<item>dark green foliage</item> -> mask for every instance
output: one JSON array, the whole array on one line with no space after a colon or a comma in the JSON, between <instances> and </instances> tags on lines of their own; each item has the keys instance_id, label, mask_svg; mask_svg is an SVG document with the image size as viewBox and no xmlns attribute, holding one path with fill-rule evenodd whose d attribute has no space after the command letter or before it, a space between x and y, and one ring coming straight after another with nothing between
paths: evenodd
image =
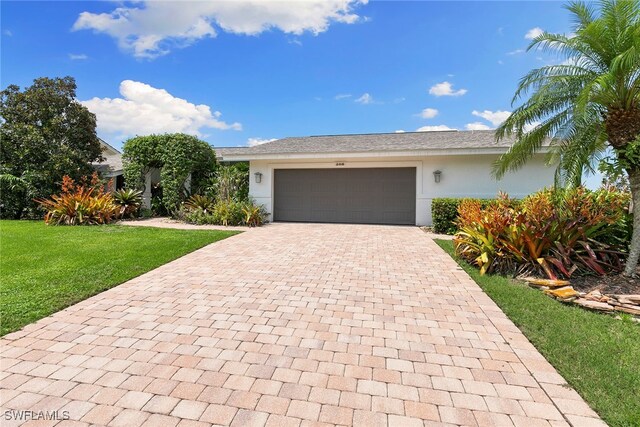
<instances>
[{"instance_id":1,"label":"dark green foliage","mask_svg":"<svg viewBox=\"0 0 640 427\"><path fill-rule=\"evenodd\" d=\"M41 78L34 80L33 85L22 90L17 85L10 85L0 93L0 173L4 178L0 179L0 216L6 218L19 218L25 216L40 216L33 199L48 197L57 191L65 174L76 180L85 175L91 175L92 169L90 163L101 159L101 147L95 131L96 125L96 116L76 100L76 83L72 77L58 78Z\"/></svg>"},{"instance_id":2,"label":"dark green foliage","mask_svg":"<svg viewBox=\"0 0 640 427\"><path fill-rule=\"evenodd\" d=\"M244 162L227 165L223 165L219 166L214 176L213 176L205 190L206 194L218 200L233 200L239 202L247 201L249 197L249 164Z\"/></svg>"},{"instance_id":3,"label":"dark green foliage","mask_svg":"<svg viewBox=\"0 0 640 427\"><path fill-rule=\"evenodd\" d=\"M209 144L193 136L182 134L163 134L159 135L139 136L125 141L123 149L123 157L125 181L130 188L143 189L145 174L152 168L157 168L161 170L161 195L156 197L156 212L165 209L171 214L175 214L183 200L187 197L189 193L185 187L185 183L191 173L191 189L201 189L204 183L210 179L216 168L215 152Z\"/></svg>"},{"instance_id":4,"label":"dark green foliage","mask_svg":"<svg viewBox=\"0 0 640 427\"><path fill-rule=\"evenodd\" d=\"M640 325L628 320L617 320L612 316L585 310L576 306L563 304L534 289L499 275L480 275L477 268L456 257L452 241L437 240L438 245L458 261L460 265L497 304L531 342L599 415L612 427L625 427L640 426L640 370L637 365L640 358Z\"/></svg>"},{"instance_id":5,"label":"dark green foliage","mask_svg":"<svg viewBox=\"0 0 640 427\"><path fill-rule=\"evenodd\" d=\"M235 163L231 165L237 172L242 178L239 183L236 193L236 200L241 201L247 201L249 198L249 162L241 162L239 163Z\"/></svg>"},{"instance_id":6,"label":"dark green foliage","mask_svg":"<svg viewBox=\"0 0 640 427\"><path fill-rule=\"evenodd\" d=\"M452 235L456 233L457 229L456 223L458 216L458 209L460 202L465 199L459 198L434 198L431 205L432 220L434 231L440 234L447 234ZM488 205L493 199L472 199L474 200L478 200L482 206Z\"/></svg>"},{"instance_id":7,"label":"dark green foliage","mask_svg":"<svg viewBox=\"0 0 640 427\"><path fill-rule=\"evenodd\" d=\"M179 213L180 217L187 222L201 225L208 224L230 226L237 225L258 226L263 224L268 216L263 206L257 204L248 197L249 183L249 163L237 163L229 165L219 166L215 174L209 181L209 185L202 189L206 195L195 195L182 205L182 209Z\"/></svg>"}]
</instances>

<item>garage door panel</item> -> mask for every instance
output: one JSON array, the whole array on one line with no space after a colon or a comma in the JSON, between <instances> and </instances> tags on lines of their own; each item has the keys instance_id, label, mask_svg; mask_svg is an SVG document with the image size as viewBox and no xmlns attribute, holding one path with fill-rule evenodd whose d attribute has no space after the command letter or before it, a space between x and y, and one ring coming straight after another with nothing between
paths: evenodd
<instances>
[{"instance_id":1,"label":"garage door panel","mask_svg":"<svg viewBox=\"0 0 640 427\"><path fill-rule=\"evenodd\" d=\"M415 224L416 168L348 168L346 169L275 169L274 174L274 221L331 222L384 224Z\"/></svg>"}]
</instances>

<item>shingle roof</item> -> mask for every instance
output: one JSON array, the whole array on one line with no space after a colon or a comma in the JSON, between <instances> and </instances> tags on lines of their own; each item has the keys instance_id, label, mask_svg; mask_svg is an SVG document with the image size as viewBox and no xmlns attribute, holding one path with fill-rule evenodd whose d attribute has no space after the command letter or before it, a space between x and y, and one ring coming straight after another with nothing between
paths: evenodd
<instances>
[{"instance_id":1,"label":"shingle roof","mask_svg":"<svg viewBox=\"0 0 640 427\"><path fill-rule=\"evenodd\" d=\"M122 155L120 154L113 155L103 155L105 161L97 163L99 162L92 163L94 168L102 173L112 174L123 170Z\"/></svg>"},{"instance_id":2,"label":"shingle roof","mask_svg":"<svg viewBox=\"0 0 640 427\"><path fill-rule=\"evenodd\" d=\"M499 143L495 143L495 134L493 130L482 130L478 131L444 131L365 134L332 135L297 137L288 137L252 147L243 147L216 149L220 156L274 154L317 153L364 152L393 151L441 150L470 149L488 149L492 148L505 149L513 145L514 139L506 138Z\"/></svg>"},{"instance_id":3,"label":"shingle roof","mask_svg":"<svg viewBox=\"0 0 640 427\"><path fill-rule=\"evenodd\" d=\"M252 147L213 147L218 158L222 157L226 154L234 154L243 153L248 149Z\"/></svg>"}]
</instances>

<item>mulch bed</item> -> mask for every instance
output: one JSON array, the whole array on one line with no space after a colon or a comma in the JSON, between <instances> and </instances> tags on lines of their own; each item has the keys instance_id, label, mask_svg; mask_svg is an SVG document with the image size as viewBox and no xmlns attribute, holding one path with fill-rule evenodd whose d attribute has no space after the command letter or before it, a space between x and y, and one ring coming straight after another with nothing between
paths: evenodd
<instances>
[{"instance_id":1,"label":"mulch bed","mask_svg":"<svg viewBox=\"0 0 640 427\"><path fill-rule=\"evenodd\" d=\"M625 277L621 275L616 275L612 276L606 276L602 277L598 276L594 276L574 277L569 280L574 289L580 292L588 293L595 290L599 290L603 294L622 294L626 295L633 294L640 294L640 279L636 279Z\"/></svg>"}]
</instances>

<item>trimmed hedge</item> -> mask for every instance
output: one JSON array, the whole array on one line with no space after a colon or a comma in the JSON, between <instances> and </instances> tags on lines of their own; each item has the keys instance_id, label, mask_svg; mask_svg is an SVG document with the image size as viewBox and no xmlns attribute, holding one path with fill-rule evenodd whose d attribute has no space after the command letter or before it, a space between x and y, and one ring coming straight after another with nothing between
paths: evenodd
<instances>
[{"instance_id":1,"label":"trimmed hedge","mask_svg":"<svg viewBox=\"0 0 640 427\"><path fill-rule=\"evenodd\" d=\"M469 198L433 198L431 206L432 220L434 232L441 234L447 234L452 235L456 233L457 229L456 222L458 218L458 208L461 201ZM495 199L472 199L480 201L482 207L484 207Z\"/></svg>"}]
</instances>

